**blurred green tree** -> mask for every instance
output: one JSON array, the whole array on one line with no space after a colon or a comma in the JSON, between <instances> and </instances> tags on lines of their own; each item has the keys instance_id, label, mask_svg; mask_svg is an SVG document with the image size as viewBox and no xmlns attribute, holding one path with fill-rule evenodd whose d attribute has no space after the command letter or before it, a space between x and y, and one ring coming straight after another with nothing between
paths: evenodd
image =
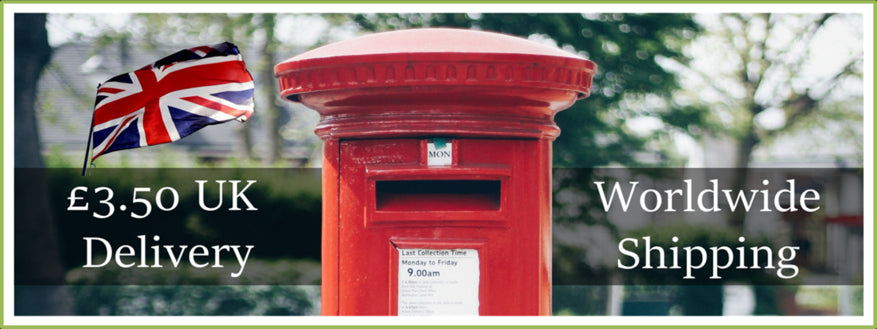
<instances>
[{"instance_id":1,"label":"blurred green tree","mask_svg":"<svg viewBox=\"0 0 877 329\"><path fill-rule=\"evenodd\" d=\"M689 54L687 62L667 57L666 66L679 75L693 78L688 92L676 94L677 101L693 108L710 109L703 114L704 131L715 137L732 139L734 145L733 163L721 164L737 169L732 186L736 189L744 190L755 151L781 136L825 122L844 122L850 125L850 131L859 131L845 140L855 144L860 143L862 120L862 105L861 96L863 52L852 49L829 60L814 58L820 47L814 39L842 37L837 35L824 36L833 23L836 31L861 31L861 17L853 14L775 14L767 13L751 14L730 13L718 15L700 41L710 44L700 52ZM746 212L734 212L728 217L729 228L737 232L744 232ZM767 120L763 119L772 112L781 119ZM854 33L845 37L861 40L861 33ZM839 29L838 25L848 25L847 30Z\"/></svg>"}]
</instances>

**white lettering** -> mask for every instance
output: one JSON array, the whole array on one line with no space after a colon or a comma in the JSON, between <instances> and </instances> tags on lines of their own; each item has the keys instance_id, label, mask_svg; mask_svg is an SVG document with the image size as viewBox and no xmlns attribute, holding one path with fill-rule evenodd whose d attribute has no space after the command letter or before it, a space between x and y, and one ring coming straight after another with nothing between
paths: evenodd
<instances>
[{"instance_id":1,"label":"white lettering","mask_svg":"<svg viewBox=\"0 0 877 329\"><path fill-rule=\"evenodd\" d=\"M121 244L114 249L111 243L105 239L97 237L85 237L86 247L86 263L82 268L100 268L108 265L113 261L119 268L129 268L137 265L138 268L163 268L162 261L170 260L171 265L175 268L182 266L184 259L188 260L188 265L197 268L201 268L209 266L216 268L223 268L221 252L233 253L239 265L239 270L232 272L230 276L236 278L241 276L254 246L250 245L242 246L247 250L243 251L241 245L217 245L211 246L195 245L190 248L186 245L159 245L147 246L145 235L138 235L139 244L137 249L134 245ZM94 242L98 242L103 246L105 257L101 262L97 262L95 254L101 255ZM152 251L154 261L151 265L146 263L148 251ZM157 242L161 239L156 235L152 239ZM139 259L139 266L136 260Z\"/></svg>"}]
</instances>

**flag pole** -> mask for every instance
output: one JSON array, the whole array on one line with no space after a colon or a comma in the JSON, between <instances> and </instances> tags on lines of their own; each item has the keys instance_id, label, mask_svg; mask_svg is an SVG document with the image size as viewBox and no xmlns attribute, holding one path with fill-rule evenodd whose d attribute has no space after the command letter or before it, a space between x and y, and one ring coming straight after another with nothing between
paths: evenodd
<instances>
[{"instance_id":1,"label":"flag pole","mask_svg":"<svg viewBox=\"0 0 877 329\"><path fill-rule=\"evenodd\" d=\"M88 166L88 160L89 154L92 148L91 146L93 133L94 123L95 112L97 103L97 98L95 101L95 108L92 113L92 117L91 122L89 126L89 131L88 138L86 146L85 154L83 163L82 176L86 176L86 169ZM97 90L99 90L102 84L98 83Z\"/></svg>"},{"instance_id":2,"label":"flag pole","mask_svg":"<svg viewBox=\"0 0 877 329\"><path fill-rule=\"evenodd\" d=\"M92 139L94 124L94 113L93 113L88 136L88 140L86 144L86 148L85 153L83 167L82 172L82 176L86 176L86 169L88 166L88 159L91 148Z\"/></svg>"}]
</instances>

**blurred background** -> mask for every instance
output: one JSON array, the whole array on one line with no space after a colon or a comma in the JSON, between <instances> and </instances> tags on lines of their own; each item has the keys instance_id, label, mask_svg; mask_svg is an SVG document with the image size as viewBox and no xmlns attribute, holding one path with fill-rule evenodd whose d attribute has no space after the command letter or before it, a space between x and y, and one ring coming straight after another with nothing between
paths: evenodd
<instances>
[{"instance_id":1,"label":"blurred background","mask_svg":"<svg viewBox=\"0 0 877 329\"><path fill-rule=\"evenodd\" d=\"M85 148L96 86L111 77L141 67L180 49L226 41L237 44L256 83L256 114L245 124L230 123L208 127L179 142L108 154L95 161L100 168L319 168L322 144L312 131L318 119L317 113L279 98L273 65L320 45L380 31L422 27L451 27L501 32L552 45L598 63L591 96L555 117L563 132L554 144L554 314L559 315L698 315L801 314L862 315L862 257L872 257L864 253L862 188L864 183L863 16L858 14L775 14L768 13L674 14L587 13L498 14L494 13L182 14L103 13L85 14L14 14L15 23L15 168L60 168L30 180L37 190L28 207L34 220L16 218L16 237L33 230L40 259L58 258L57 267L40 262L18 264L18 260L37 256L16 253L16 266L75 285L68 287L42 286L16 290L16 314L252 314L319 314L319 277L295 284L227 285L209 277L203 286L178 286L171 282L139 287L89 285L92 279L77 272L76 260L65 259L64 246L82 241L64 241L70 229L48 203L78 171ZM719 218L672 218L650 214L615 214L602 212L590 182L606 168L629 168L627 174L653 176L649 168L678 168L702 175L696 168L727 168L733 186L742 187L756 178L749 168L770 168L777 178L800 177L828 195L820 212L794 218L733 213ZM794 286L745 281L725 286L667 286L629 282L613 274L617 242L636 232L656 232L682 226L685 233L718 246L738 236L779 246L807 240L807 279ZM276 229L312 237L320 229L318 177L296 179L287 192L274 192L279 204L290 198L306 201L281 210L312 228L303 231L296 223L278 222ZM319 265L319 244L297 248L304 253L284 260L296 263L278 270L304 277ZM193 219L176 228L197 237L208 231L218 240L237 234L235 226ZM802 172L800 168L831 168L831 175Z\"/></svg>"}]
</instances>

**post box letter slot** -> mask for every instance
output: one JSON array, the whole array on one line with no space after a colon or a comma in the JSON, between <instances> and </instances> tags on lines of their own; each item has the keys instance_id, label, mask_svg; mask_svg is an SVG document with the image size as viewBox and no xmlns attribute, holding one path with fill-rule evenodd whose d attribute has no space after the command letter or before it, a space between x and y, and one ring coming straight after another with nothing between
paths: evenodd
<instances>
[{"instance_id":1,"label":"post box letter slot","mask_svg":"<svg viewBox=\"0 0 877 329\"><path fill-rule=\"evenodd\" d=\"M387 180L385 181L375 181L375 203L376 210L383 211L483 211L499 210L501 205L501 180Z\"/></svg>"}]
</instances>

